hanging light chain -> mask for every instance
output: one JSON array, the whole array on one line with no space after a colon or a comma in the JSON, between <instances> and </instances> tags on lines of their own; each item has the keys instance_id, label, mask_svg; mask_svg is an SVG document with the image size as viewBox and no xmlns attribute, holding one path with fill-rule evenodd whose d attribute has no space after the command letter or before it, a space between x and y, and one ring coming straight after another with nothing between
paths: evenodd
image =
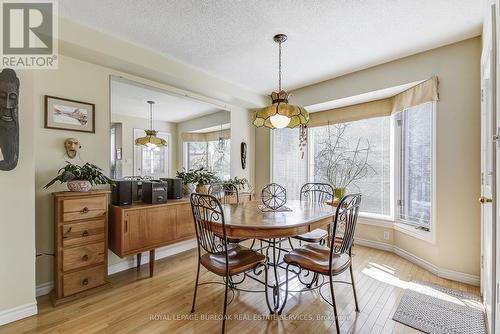
<instances>
[{"instance_id":1,"label":"hanging light chain","mask_svg":"<svg viewBox=\"0 0 500 334\"><path fill-rule=\"evenodd\" d=\"M153 126L152 122L153 124L152 117L152 103L150 103L150 130L153 130Z\"/></svg>"},{"instance_id":2,"label":"hanging light chain","mask_svg":"<svg viewBox=\"0 0 500 334\"><path fill-rule=\"evenodd\" d=\"M279 93L282 89L282 41L279 41Z\"/></svg>"}]
</instances>

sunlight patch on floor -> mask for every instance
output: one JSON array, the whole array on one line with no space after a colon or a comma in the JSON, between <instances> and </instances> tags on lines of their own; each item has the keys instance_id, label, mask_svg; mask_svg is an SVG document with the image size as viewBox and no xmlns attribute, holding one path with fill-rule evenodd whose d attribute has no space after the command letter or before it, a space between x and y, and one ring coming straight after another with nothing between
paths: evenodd
<instances>
[{"instance_id":1,"label":"sunlight patch on floor","mask_svg":"<svg viewBox=\"0 0 500 334\"><path fill-rule=\"evenodd\" d=\"M367 267L364 268L361 272L366 275L381 282L395 286L403 289L407 289L410 282L402 280L394 275L394 271L390 271L380 265L373 263L369 263Z\"/></svg>"}]
</instances>

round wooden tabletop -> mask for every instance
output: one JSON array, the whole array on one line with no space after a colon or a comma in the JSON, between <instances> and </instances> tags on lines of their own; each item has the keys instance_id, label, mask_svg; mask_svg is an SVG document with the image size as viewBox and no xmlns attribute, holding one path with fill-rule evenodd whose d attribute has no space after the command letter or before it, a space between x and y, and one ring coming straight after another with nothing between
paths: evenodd
<instances>
[{"instance_id":1,"label":"round wooden tabletop","mask_svg":"<svg viewBox=\"0 0 500 334\"><path fill-rule=\"evenodd\" d=\"M258 207L263 203L255 200L237 204L227 204L223 205L225 220L227 237L234 238L262 238L268 239L295 236L307 232L316 228L323 227L331 223L336 209L330 205L305 201L293 200L288 200L284 205L292 211L267 212L263 211ZM214 223L214 228L222 232L222 225L219 223Z\"/></svg>"}]
</instances>

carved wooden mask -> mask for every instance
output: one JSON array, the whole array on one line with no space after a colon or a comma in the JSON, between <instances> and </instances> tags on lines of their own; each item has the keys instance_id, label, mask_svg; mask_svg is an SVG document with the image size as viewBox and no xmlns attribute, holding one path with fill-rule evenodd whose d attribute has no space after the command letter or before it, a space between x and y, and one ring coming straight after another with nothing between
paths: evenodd
<instances>
[{"instance_id":1,"label":"carved wooden mask","mask_svg":"<svg viewBox=\"0 0 500 334\"><path fill-rule=\"evenodd\" d=\"M19 155L19 127L18 112L19 90L19 80L14 70L10 69L3 69L0 73L0 149L1 153L0 160L0 170L8 171L13 169L17 166Z\"/></svg>"}]
</instances>

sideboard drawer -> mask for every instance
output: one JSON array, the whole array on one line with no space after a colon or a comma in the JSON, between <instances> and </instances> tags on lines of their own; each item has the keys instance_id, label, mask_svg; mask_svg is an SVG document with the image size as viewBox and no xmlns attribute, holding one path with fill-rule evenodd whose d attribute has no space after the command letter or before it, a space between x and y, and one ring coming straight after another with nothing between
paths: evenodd
<instances>
[{"instance_id":1,"label":"sideboard drawer","mask_svg":"<svg viewBox=\"0 0 500 334\"><path fill-rule=\"evenodd\" d=\"M63 217L62 217L64 222L68 222L78 220L88 219L99 218L103 218L106 214L106 210L87 210L83 209L82 211L63 213Z\"/></svg>"},{"instance_id":2,"label":"sideboard drawer","mask_svg":"<svg viewBox=\"0 0 500 334\"><path fill-rule=\"evenodd\" d=\"M63 271L67 272L66 271L90 265L104 262L105 251L104 242L99 242L101 243L97 243L79 247L63 249Z\"/></svg>"},{"instance_id":3,"label":"sideboard drawer","mask_svg":"<svg viewBox=\"0 0 500 334\"><path fill-rule=\"evenodd\" d=\"M105 215L107 211L107 198L103 196L96 196L98 197L83 198L69 199L65 199L62 203L63 221L71 221L76 220L93 218L100 217Z\"/></svg>"},{"instance_id":4,"label":"sideboard drawer","mask_svg":"<svg viewBox=\"0 0 500 334\"><path fill-rule=\"evenodd\" d=\"M62 243L64 247L69 246L75 246L84 243L92 242L103 241L105 237L105 220L94 221L70 224L65 224L61 226L62 230Z\"/></svg>"},{"instance_id":5,"label":"sideboard drawer","mask_svg":"<svg viewBox=\"0 0 500 334\"><path fill-rule=\"evenodd\" d=\"M88 289L102 285L106 283L106 273L104 265L92 268L65 275L63 277L63 292L64 296L68 296Z\"/></svg>"}]
</instances>

